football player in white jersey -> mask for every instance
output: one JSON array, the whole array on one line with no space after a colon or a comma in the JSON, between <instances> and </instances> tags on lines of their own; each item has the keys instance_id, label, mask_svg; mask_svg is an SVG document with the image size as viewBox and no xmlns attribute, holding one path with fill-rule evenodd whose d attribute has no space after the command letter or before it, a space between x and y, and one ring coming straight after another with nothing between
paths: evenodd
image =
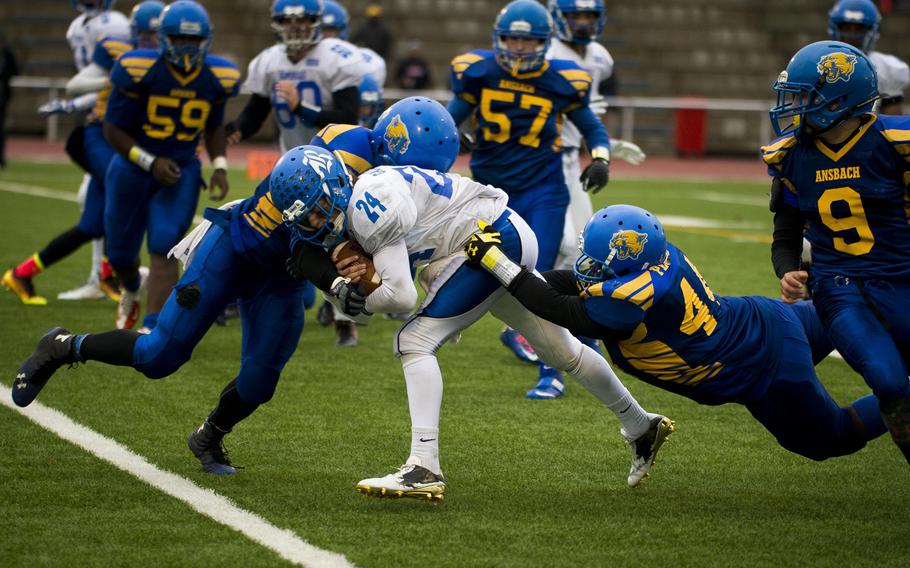
<instances>
[{"instance_id":1,"label":"football player in white jersey","mask_svg":"<svg viewBox=\"0 0 910 568\"><path fill-rule=\"evenodd\" d=\"M81 71L91 63L96 44L102 37L129 38L131 33L129 19L119 11L112 10L114 0L71 0L73 8L81 13L71 23L66 33L66 39L72 49L74 62L77 71ZM100 285L99 273L104 254L103 239L97 239L93 241L92 256L92 264L89 276L85 283L71 290L65 291L57 295L60 300L102 299L107 295ZM57 113L70 114L87 112L96 106L97 92L90 92L70 99L57 99L50 101L39 108L39 114L44 116ZM91 177L87 172L83 178L78 194L80 208L84 205Z\"/></svg>"},{"instance_id":2,"label":"football player in white jersey","mask_svg":"<svg viewBox=\"0 0 910 568\"><path fill-rule=\"evenodd\" d=\"M241 92L249 93L251 97L243 111L227 128L230 144L252 136L260 127L272 109L280 131L280 144L282 151L308 143L321 127L331 123L357 124L360 104L358 88L366 72L364 63L355 46L338 38L325 38L321 37L322 2L318 0L275 0L272 6L272 25L281 42L266 49L254 58L249 65L247 78Z\"/></svg>"},{"instance_id":3,"label":"football player in white jersey","mask_svg":"<svg viewBox=\"0 0 910 568\"><path fill-rule=\"evenodd\" d=\"M591 107L595 114L602 115L606 112L606 102L596 88L601 82L611 77L613 73L613 58L605 47L596 41L603 31L606 21L606 13L603 0L550 0L549 6L556 33L546 54L547 59L560 59L573 61L592 75ZM573 267L578 251L578 236L593 213L590 197L585 192L580 181L581 170L579 156L582 139L580 132L571 122L565 122L560 136L563 144L563 168L570 195L570 203L567 211L562 244L555 266L559 268ZM645 155L637 145L623 140L611 139L612 157L622 159L636 165L644 161Z\"/></svg>"},{"instance_id":4,"label":"football player in white jersey","mask_svg":"<svg viewBox=\"0 0 910 568\"><path fill-rule=\"evenodd\" d=\"M907 63L892 55L873 50L879 34L881 15L872 0L840 0L829 13L829 33L831 38L851 44L866 53L876 72L881 100L879 110L881 114L902 114L902 105L905 91L910 83L910 68Z\"/></svg>"},{"instance_id":5,"label":"football player in white jersey","mask_svg":"<svg viewBox=\"0 0 910 568\"><path fill-rule=\"evenodd\" d=\"M361 493L383 497L411 497L441 501L446 487L439 460L439 418L443 387L436 351L488 312L523 333L545 361L571 374L618 416L634 456L627 481L633 487L649 472L656 451L674 427L668 418L645 412L612 371L606 360L571 336L570 332L534 316L509 296L494 277L465 265L464 245L471 235L488 224L503 231L502 246L508 256L526 267L536 265L537 240L526 223L507 207L508 197L504 191L446 171L456 160L459 136L454 121L442 105L428 98L412 97L395 104L380 117L375 131L382 134L378 153L385 164L420 163L433 169L410 166L380 166L360 175L351 193L332 192L327 185L314 183L305 201L289 199L272 190L273 203L300 240L331 247L349 235L371 255L382 284L366 297L365 313L411 311L419 301L411 267L425 267L420 281L428 283L425 300L399 330L394 341L395 354L401 359L407 389L412 428L410 456L398 470L383 477L362 480L356 487ZM285 176L295 185L302 157L297 162L280 160L271 178Z\"/></svg>"},{"instance_id":6,"label":"football player in white jersey","mask_svg":"<svg viewBox=\"0 0 910 568\"><path fill-rule=\"evenodd\" d=\"M339 3L334 0L324 0L324 9L321 29L323 37L338 38L347 41L349 30L349 18L347 10ZM366 72L371 75L380 88L384 87L387 76L386 62L380 55L373 50L365 47L356 46L367 67Z\"/></svg>"}]
</instances>

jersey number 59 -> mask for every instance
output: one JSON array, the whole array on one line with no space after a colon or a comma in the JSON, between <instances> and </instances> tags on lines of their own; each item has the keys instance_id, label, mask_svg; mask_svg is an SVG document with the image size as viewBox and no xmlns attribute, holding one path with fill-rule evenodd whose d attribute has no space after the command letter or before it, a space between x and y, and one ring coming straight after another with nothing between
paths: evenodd
<instances>
[{"instance_id":1,"label":"jersey number 59","mask_svg":"<svg viewBox=\"0 0 910 568\"><path fill-rule=\"evenodd\" d=\"M207 100L197 99L183 99L167 96L153 95L148 98L147 113L148 123L143 126L144 133L151 138L158 139L166 139L172 136L181 141L193 141L204 128L212 105Z\"/></svg>"}]
</instances>

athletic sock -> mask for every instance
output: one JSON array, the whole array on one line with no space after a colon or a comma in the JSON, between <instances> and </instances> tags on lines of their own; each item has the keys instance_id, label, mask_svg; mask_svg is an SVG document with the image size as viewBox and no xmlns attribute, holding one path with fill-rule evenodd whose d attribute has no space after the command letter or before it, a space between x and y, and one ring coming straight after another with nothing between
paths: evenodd
<instances>
[{"instance_id":1,"label":"athletic sock","mask_svg":"<svg viewBox=\"0 0 910 568\"><path fill-rule=\"evenodd\" d=\"M68 256L77 250L92 238L77 226L71 228L57 236L52 240L38 253L45 268Z\"/></svg>"},{"instance_id":2,"label":"athletic sock","mask_svg":"<svg viewBox=\"0 0 910 568\"><path fill-rule=\"evenodd\" d=\"M250 415L258 408L259 404L252 404L245 401L241 398L238 392L235 378L225 386L222 392L217 406L211 413L207 420L219 430L226 433L231 431L235 425Z\"/></svg>"},{"instance_id":3,"label":"athletic sock","mask_svg":"<svg viewBox=\"0 0 910 568\"><path fill-rule=\"evenodd\" d=\"M437 474L441 472L439 461L439 446L438 441L440 409L443 391L443 381L436 357L431 355L409 355L402 356L402 365L406 382L412 430L411 456L419 458L423 466Z\"/></svg>"},{"instance_id":4,"label":"athletic sock","mask_svg":"<svg viewBox=\"0 0 910 568\"><path fill-rule=\"evenodd\" d=\"M78 361L85 361L94 360L113 365L124 366L132 366L135 343L141 335L135 331L123 329L95 334L88 334L78 335L73 343L73 354Z\"/></svg>"},{"instance_id":5,"label":"athletic sock","mask_svg":"<svg viewBox=\"0 0 910 568\"><path fill-rule=\"evenodd\" d=\"M38 275L44 268L44 264L41 259L39 253L35 253L19 264L14 270L14 274L17 278L24 279L31 279Z\"/></svg>"},{"instance_id":6,"label":"athletic sock","mask_svg":"<svg viewBox=\"0 0 910 568\"><path fill-rule=\"evenodd\" d=\"M575 369L569 371L582 385L605 405L612 410L621 423L626 436L634 440L646 432L650 426L650 417L622 383L605 359L597 354L591 349L585 346L582 350Z\"/></svg>"}]
</instances>

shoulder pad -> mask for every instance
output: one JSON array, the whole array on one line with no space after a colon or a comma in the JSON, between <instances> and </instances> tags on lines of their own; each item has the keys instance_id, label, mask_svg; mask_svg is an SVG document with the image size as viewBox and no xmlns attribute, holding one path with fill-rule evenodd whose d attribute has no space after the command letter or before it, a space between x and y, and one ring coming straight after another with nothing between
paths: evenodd
<instances>
[{"instance_id":1,"label":"shoulder pad","mask_svg":"<svg viewBox=\"0 0 910 568\"><path fill-rule=\"evenodd\" d=\"M135 83L141 82L148 72L151 67L158 61L160 55L158 51L147 49L138 49L124 53L117 61L117 64L125 70Z\"/></svg>"},{"instance_id":2,"label":"shoulder pad","mask_svg":"<svg viewBox=\"0 0 910 568\"><path fill-rule=\"evenodd\" d=\"M371 131L367 128L355 125L331 124L319 131L312 141L314 145L322 147L334 152L340 157L348 168L360 175L374 166L372 162L373 151L371 144Z\"/></svg>"},{"instance_id":3,"label":"shoulder pad","mask_svg":"<svg viewBox=\"0 0 910 568\"><path fill-rule=\"evenodd\" d=\"M655 292L651 269L641 273L629 275L599 283L584 290L581 294L581 298L607 297L630 302L638 306L645 312L653 304Z\"/></svg>"},{"instance_id":4,"label":"shoulder pad","mask_svg":"<svg viewBox=\"0 0 910 568\"><path fill-rule=\"evenodd\" d=\"M461 79L462 75L479 62L488 59L493 55L492 51L479 49L463 54L459 55L453 58L450 64L451 68L457 79Z\"/></svg>"},{"instance_id":5,"label":"shoulder pad","mask_svg":"<svg viewBox=\"0 0 910 568\"><path fill-rule=\"evenodd\" d=\"M768 145L761 147L762 157L763 161L769 166L776 166L782 163L791 148L797 143L797 139L795 135L791 134L777 139Z\"/></svg>"},{"instance_id":6,"label":"shoulder pad","mask_svg":"<svg viewBox=\"0 0 910 568\"><path fill-rule=\"evenodd\" d=\"M569 84L572 90L576 92L583 97L588 96L592 85L592 77L590 73L580 67L574 62L566 60L554 59L549 61L551 69Z\"/></svg>"},{"instance_id":7,"label":"shoulder pad","mask_svg":"<svg viewBox=\"0 0 910 568\"><path fill-rule=\"evenodd\" d=\"M235 64L228 60L222 57L213 55L207 55L204 63L210 68L212 72L218 80L222 88L230 95L236 91L239 80L241 76L241 72Z\"/></svg>"},{"instance_id":8,"label":"shoulder pad","mask_svg":"<svg viewBox=\"0 0 910 568\"><path fill-rule=\"evenodd\" d=\"M132 43L129 39L106 36L99 40L98 44L102 46L111 56L115 60L125 53L134 50L134 47Z\"/></svg>"}]
</instances>

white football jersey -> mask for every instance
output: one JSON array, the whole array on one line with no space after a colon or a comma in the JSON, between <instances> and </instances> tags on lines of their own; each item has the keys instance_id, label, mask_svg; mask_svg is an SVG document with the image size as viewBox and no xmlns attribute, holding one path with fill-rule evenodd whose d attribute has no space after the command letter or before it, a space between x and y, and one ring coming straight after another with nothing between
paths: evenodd
<instances>
[{"instance_id":1,"label":"white football jersey","mask_svg":"<svg viewBox=\"0 0 910 568\"><path fill-rule=\"evenodd\" d=\"M358 49L366 66L366 73L371 75L381 88L384 87L387 76L387 69L385 60L376 52L368 48L360 47Z\"/></svg>"},{"instance_id":2,"label":"white football jersey","mask_svg":"<svg viewBox=\"0 0 910 568\"><path fill-rule=\"evenodd\" d=\"M907 63L892 55L882 53L877 51L873 51L868 54L869 59L876 71L878 82L879 93L886 98L901 96L910 83L910 68Z\"/></svg>"},{"instance_id":3,"label":"white football jersey","mask_svg":"<svg viewBox=\"0 0 910 568\"><path fill-rule=\"evenodd\" d=\"M480 184L466 177L408 166L380 166L358 177L347 210L349 232L368 252L374 254L385 246L404 240L414 268L459 251L472 233L477 231L477 220L496 221L506 209L508 197L504 191L494 187Z\"/></svg>"},{"instance_id":4,"label":"white football jersey","mask_svg":"<svg viewBox=\"0 0 910 568\"><path fill-rule=\"evenodd\" d=\"M304 103L324 109L332 109L332 93L351 87L358 87L366 71L366 65L356 46L337 38L323 38L299 61L294 63L288 58L285 44L277 44L264 50L250 62L246 81L242 88L242 92L271 98L274 114L280 130L280 142L282 151L301 145L309 143L318 130L316 126L307 126L289 107L287 103L275 97L274 88L278 81L287 80L296 81L299 95Z\"/></svg>"},{"instance_id":5,"label":"white football jersey","mask_svg":"<svg viewBox=\"0 0 910 568\"><path fill-rule=\"evenodd\" d=\"M598 86L603 80L607 79L612 75L614 62L612 57L604 46L596 42L591 42L586 46L585 57L581 57L568 45L554 37L546 54L546 59L557 59L573 61L592 75L591 101L595 101L603 98L598 91ZM564 149L576 149L581 146L582 136L576 126L569 121L564 121L561 136Z\"/></svg>"},{"instance_id":6,"label":"white football jersey","mask_svg":"<svg viewBox=\"0 0 910 568\"><path fill-rule=\"evenodd\" d=\"M121 38L129 38L131 33L128 18L122 13L115 11L106 11L90 17L86 14L80 14L70 25L66 33L66 38L72 49L76 68L79 72L91 62L94 49L98 39L107 36Z\"/></svg>"}]
</instances>

